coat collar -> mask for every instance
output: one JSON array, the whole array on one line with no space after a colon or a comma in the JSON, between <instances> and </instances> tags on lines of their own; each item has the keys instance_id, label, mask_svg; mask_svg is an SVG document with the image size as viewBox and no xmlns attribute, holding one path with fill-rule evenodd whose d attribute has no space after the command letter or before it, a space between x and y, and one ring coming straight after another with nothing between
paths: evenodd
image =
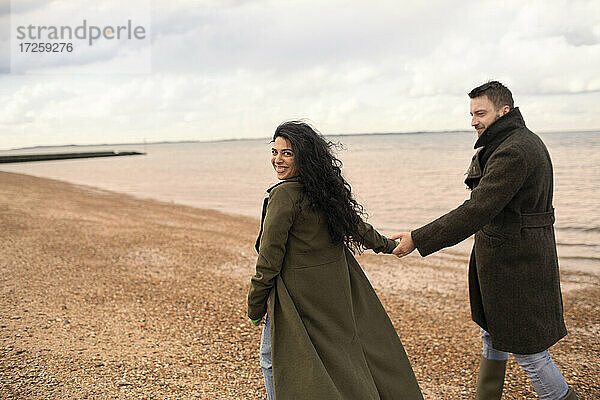
<instances>
[{"instance_id":1,"label":"coat collar","mask_svg":"<svg viewBox=\"0 0 600 400\"><path fill-rule=\"evenodd\" d=\"M289 179L283 180L281 181L267 189L267 193L269 193L276 187L286 182L290 182L297 181L295 182L299 181L299 177L294 177Z\"/></svg>"},{"instance_id":2,"label":"coat collar","mask_svg":"<svg viewBox=\"0 0 600 400\"><path fill-rule=\"evenodd\" d=\"M516 129L525 127L524 121L518 107L515 107L506 114L499 118L486 129L483 134L479 137L474 146L477 150L466 173L465 183L471 190L475 187L483 174L483 169L487 159L497 146L508 137L515 132Z\"/></svg>"},{"instance_id":3,"label":"coat collar","mask_svg":"<svg viewBox=\"0 0 600 400\"><path fill-rule=\"evenodd\" d=\"M258 254L260 246L260 242L263 230L266 213L269 198L270 197L266 196L263 201L261 216L261 224L259 233L255 243L255 248ZM294 177L289 179L281 181L267 189L267 193L270 194L271 190L280 185L286 182L295 181L299 181L299 177Z\"/></svg>"},{"instance_id":4,"label":"coat collar","mask_svg":"<svg viewBox=\"0 0 600 400\"><path fill-rule=\"evenodd\" d=\"M522 128L526 126L518 107L513 107L509 112L492 123L477 140L474 146L475 149L500 143L514 132L518 128Z\"/></svg>"},{"instance_id":5,"label":"coat collar","mask_svg":"<svg viewBox=\"0 0 600 400\"><path fill-rule=\"evenodd\" d=\"M482 177L482 169L480 161L480 156L482 148L478 148L476 152L472 159L471 163L466 173L465 183L470 189L474 188L476 181Z\"/></svg>"}]
</instances>

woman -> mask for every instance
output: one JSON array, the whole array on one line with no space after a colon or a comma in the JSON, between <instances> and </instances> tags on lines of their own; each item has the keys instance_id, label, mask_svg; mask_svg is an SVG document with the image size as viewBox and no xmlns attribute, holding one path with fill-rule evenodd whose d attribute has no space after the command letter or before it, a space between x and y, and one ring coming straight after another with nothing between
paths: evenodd
<instances>
[{"instance_id":1,"label":"woman","mask_svg":"<svg viewBox=\"0 0 600 400\"><path fill-rule=\"evenodd\" d=\"M280 183L270 188L263 209L260 234L255 245L259 254L248 297L248 315L255 325L267 314L261 342L261 361L269 400L283 400L382 399L423 399L406 354L393 326L368 280L352 254L367 247L377 252L391 253L397 243L382 236L361 219L362 207L353 199L350 186L341 175L341 163L331 152L332 145L305 123L292 120L277 127L273 138L272 163Z\"/></svg>"}]
</instances>

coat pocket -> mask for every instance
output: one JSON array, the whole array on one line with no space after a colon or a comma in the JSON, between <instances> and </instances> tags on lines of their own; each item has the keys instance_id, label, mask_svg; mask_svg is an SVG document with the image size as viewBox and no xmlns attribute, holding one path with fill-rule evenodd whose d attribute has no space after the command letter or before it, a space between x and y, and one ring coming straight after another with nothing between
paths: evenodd
<instances>
[{"instance_id":1,"label":"coat pocket","mask_svg":"<svg viewBox=\"0 0 600 400\"><path fill-rule=\"evenodd\" d=\"M507 239L506 235L493 229L486 225L476 234L477 239L482 242L480 243L492 248L501 246Z\"/></svg>"}]
</instances>

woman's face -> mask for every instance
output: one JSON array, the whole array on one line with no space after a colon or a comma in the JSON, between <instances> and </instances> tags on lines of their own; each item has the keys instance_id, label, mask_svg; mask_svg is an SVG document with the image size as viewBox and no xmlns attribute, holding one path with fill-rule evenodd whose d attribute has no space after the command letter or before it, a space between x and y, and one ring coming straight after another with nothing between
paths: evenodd
<instances>
[{"instance_id":1,"label":"woman's face","mask_svg":"<svg viewBox=\"0 0 600 400\"><path fill-rule=\"evenodd\" d=\"M295 155L292 149L291 143L286 139L278 135L273 144L271 162L275 170L278 179L283 180L297 176L297 168L295 160Z\"/></svg>"}]
</instances>

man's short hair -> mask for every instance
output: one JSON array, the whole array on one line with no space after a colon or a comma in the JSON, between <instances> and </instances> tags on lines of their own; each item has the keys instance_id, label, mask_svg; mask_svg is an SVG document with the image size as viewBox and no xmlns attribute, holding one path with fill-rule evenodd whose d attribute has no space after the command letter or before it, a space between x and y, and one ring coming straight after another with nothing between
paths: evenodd
<instances>
[{"instance_id":1,"label":"man's short hair","mask_svg":"<svg viewBox=\"0 0 600 400\"><path fill-rule=\"evenodd\" d=\"M512 109L514 108L514 103L512 94L508 88L498 81L488 81L488 82L475 88L470 92L468 94L471 99L485 95L493 104L496 110L498 110L507 105Z\"/></svg>"}]
</instances>

